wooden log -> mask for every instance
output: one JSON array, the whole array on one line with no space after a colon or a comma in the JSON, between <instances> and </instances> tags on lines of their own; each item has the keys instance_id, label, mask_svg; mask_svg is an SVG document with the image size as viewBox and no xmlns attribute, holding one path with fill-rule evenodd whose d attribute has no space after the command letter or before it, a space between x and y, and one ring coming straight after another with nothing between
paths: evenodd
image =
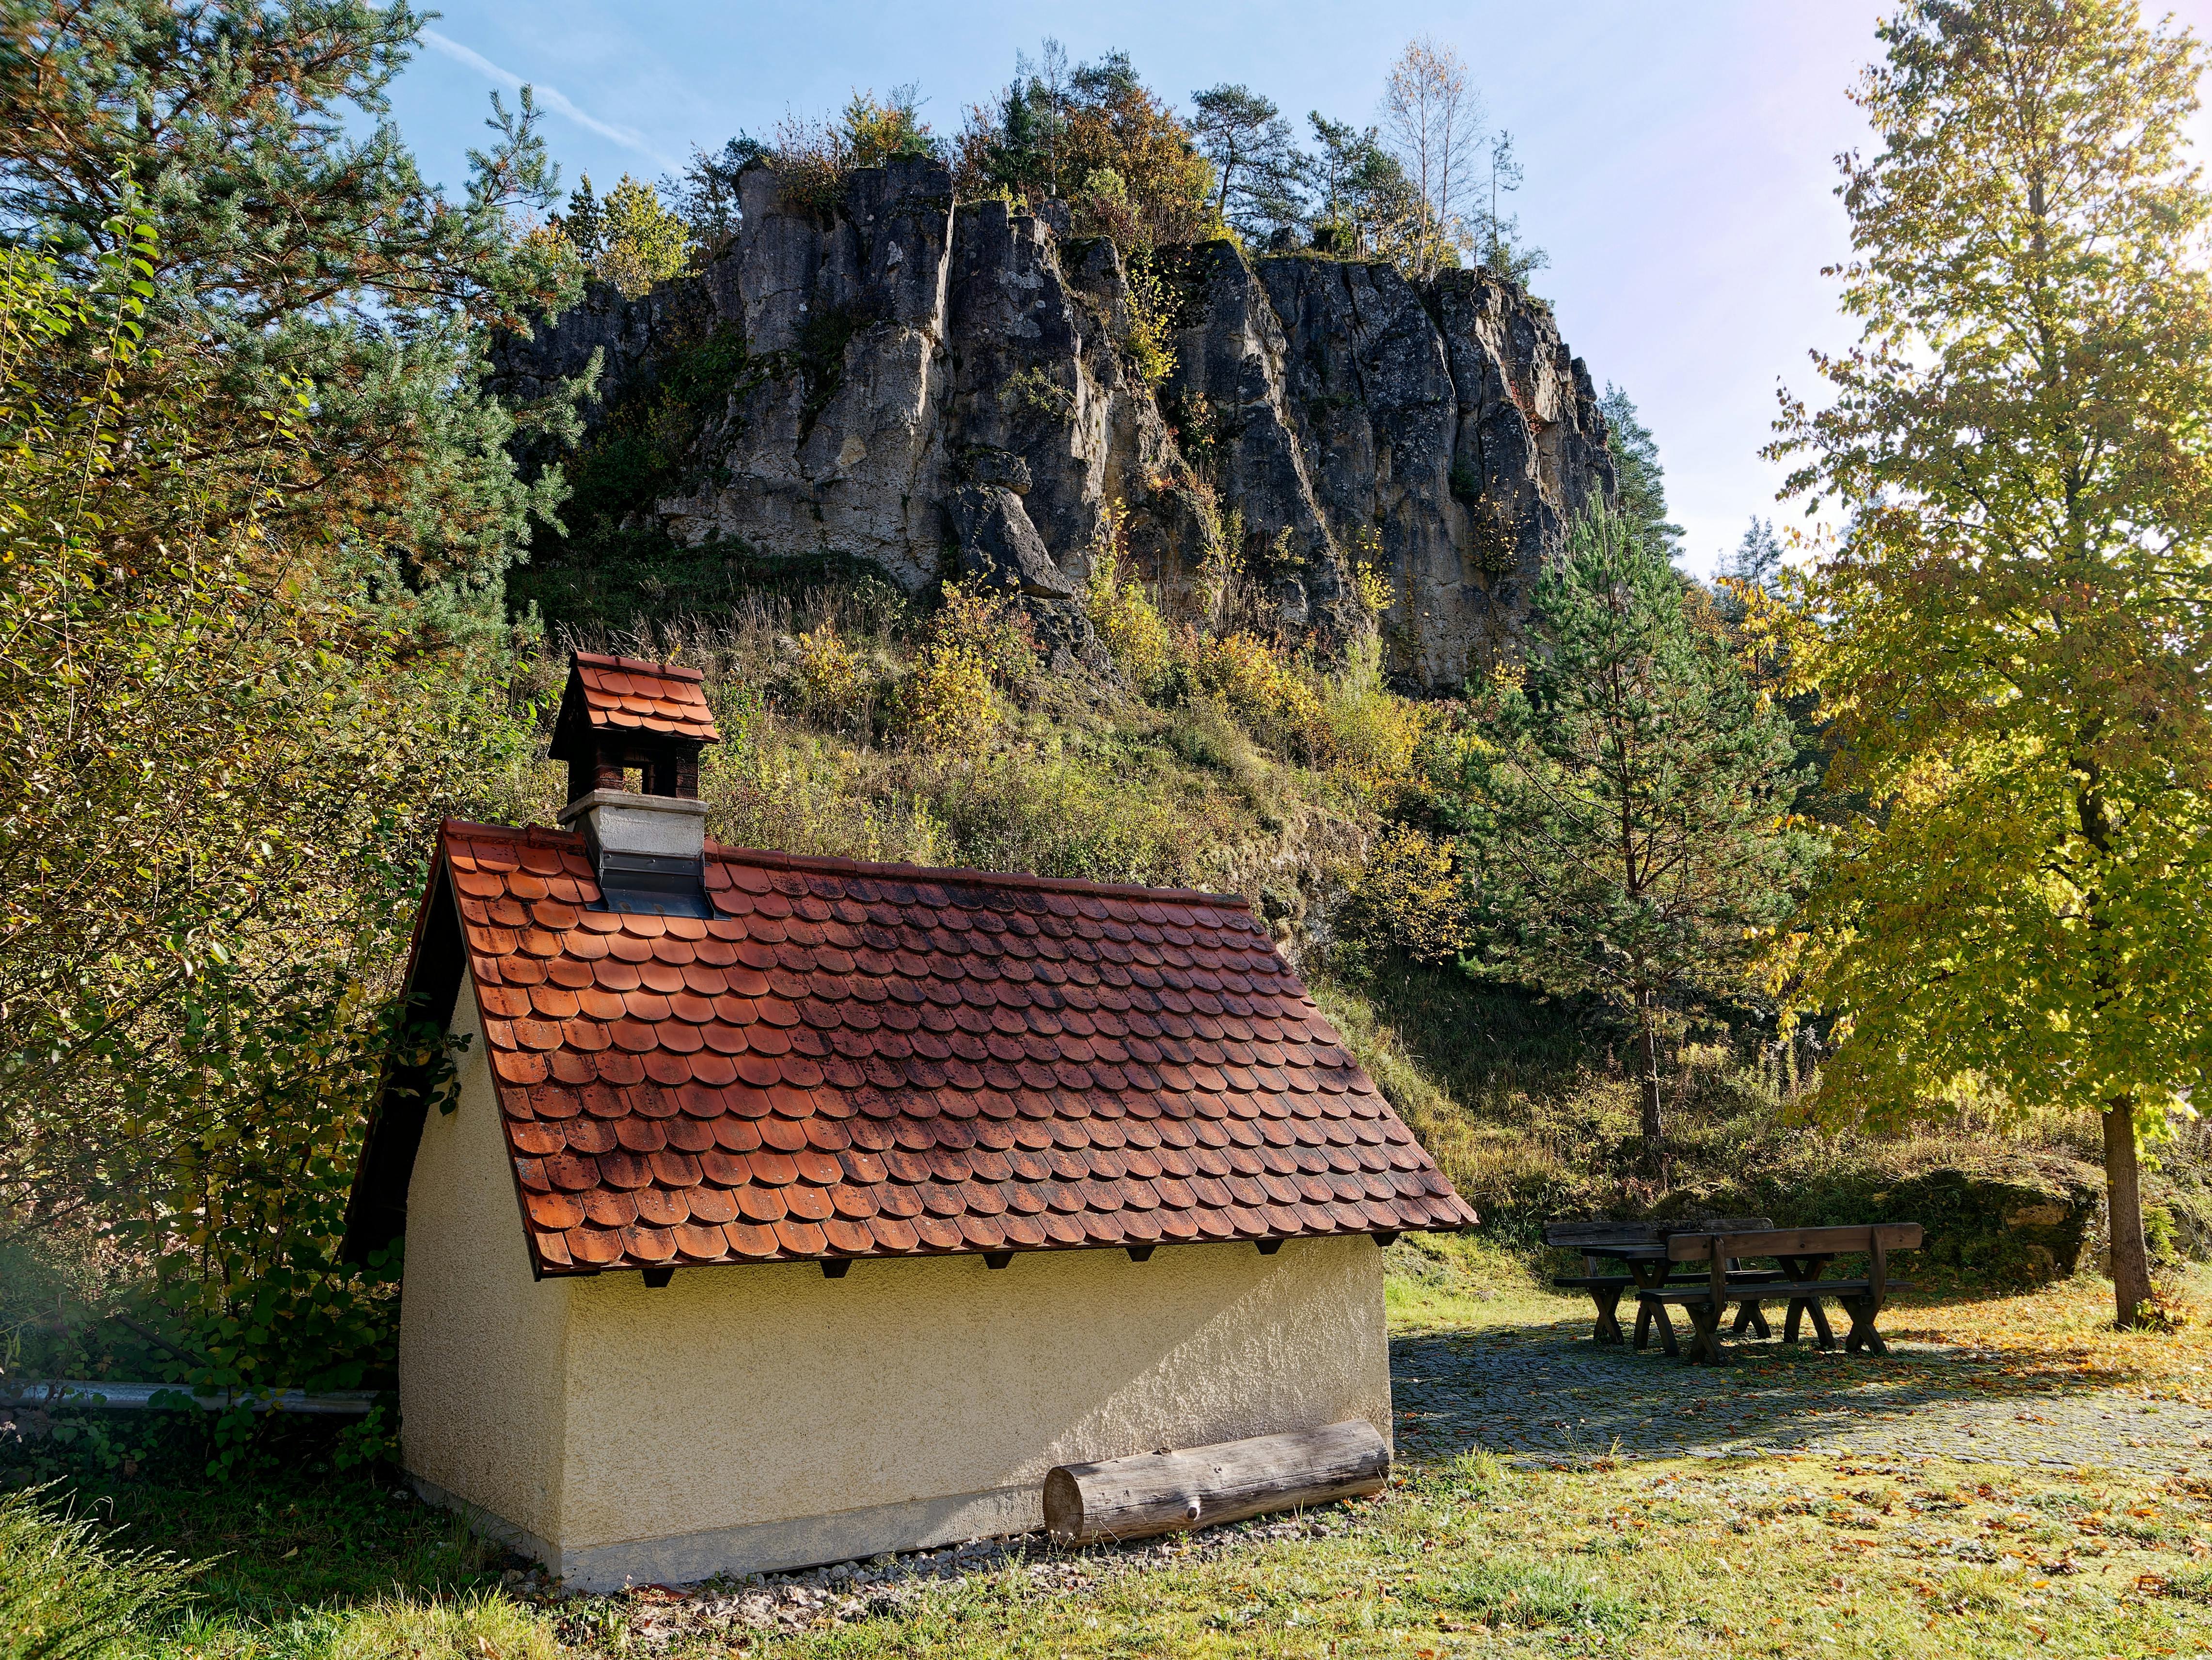
<instances>
[{"instance_id":1,"label":"wooden log","mask_svg":"<svg viewBox=\"0 0 2212 1660\"><path fill-rule=\"evenodd\" d=\"M1274 1434L1191 1449L1174 1450L1054 1468L1047 1476L1042 1494L1046 1524L1055 1542L1066 1545L1136 1538L1229 1522L1260 1514L1373 1493L1386 1485L1392 1463L1389 1447L1373 1425L1354 1419L1313 1430Z\"/></svg>"}]
</instances>

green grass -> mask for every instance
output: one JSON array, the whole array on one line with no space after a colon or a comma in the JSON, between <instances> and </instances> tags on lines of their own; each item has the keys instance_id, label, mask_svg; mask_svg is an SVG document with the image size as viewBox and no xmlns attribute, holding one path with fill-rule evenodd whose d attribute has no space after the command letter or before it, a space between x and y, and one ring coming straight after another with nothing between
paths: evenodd
<instances>
[{"instance_id":1,"label":"green grass","mask_svg":"<svg viewBox=\"0 0 2212 1660\"><path fill-rule=\"evenodd\" d=\"M179 1603L189 1578L189 1570L158 1553L114 1548L97 1523L44 1503L56 1495L44 1490L22 1490L0 1496L0 1660L86 1660L110 1651L118 1635L147 1628Z\"/></svg>"},{"instance_id":2,"label":"green grass","mask_svg":"<svg viewBox=\"0 0 2212 1660\"><path fill-rule=\"evenodd\" d=\"M222 1487L140 1487L126 1482L109 1490L110 1515L129 1539L151 1541L201 1567L194 1589L202 1601L246 1619L275 1617L304 1606L362 1603L397 1590L453 1593L495 1585L507 1553L472 1533L455 1518L360 1476L298 1481L268 1477Z\"/></svg>"},{"instance_id":3,"label":"green grass","mask_svg":"<svg viewBox=\"0 0 2212 1660\"><path fill-rule=\"evenodd\" d=\"M70 1655L368 1657L452 1654L487 1660L474 1637L489 1633L498 1654L537 1660L556 1653L550 1635L518 1647L512 1634L544 1625L497 1592L507 1552L473 1534L453 1517L392 1493L359 1475L306 1481L270 1472L234 1483L186 1486L107 1478L0 1499L0 1660L60 1660ZM43 1605L76 1609L94 1628L123 1633L119 1646L74 1649L9 1648L8 1633L31 1622L25 1610ZM45 1520L27 1521L25 1507L43 1500Z\"/></svg>"},{"instance_id":4,"label":"green grass","mask_svg":"<svg viewBox=\"0 0 2212 1660\"><path fill-rule=\"evenodd\" d=\"M1992 1660L1997 1656L2191 1653L2212 1644L2203 1566L2190 1554L2212 1521L2212 1506L2169 1484L2033 1475L1937 1463L1881 1475L1846 1460L1807 1458L1522 1472L1478 1458L1413 1476L1358 1512L1358 1525L1338 1536L1243 1546L1224 1554L1103 1578L1085 1591L1047 1593L1012 1572L927 1593L906 1613L786 1636L741 1633L743 1653L808 1659L870 1656L1370 1656L1444 1655L1830 1656ZM635 1651L629 1633L666 1621L665 1598L593 1598L555 1612L486 1591L392 1592L253 1616L216 1612L143 1633L136 1649L151 1660L401 1660L401 1657L544 1657ZM705 1657L732 1653L732 1634L678 1625L665 1653ZM1917 1547L1910 1530L1929 1522L1992 1561L1954 1563ZM2174 1522L2147 1542L2109 1529L2109 1518L2153 1508Z\"/></svg>"},{"instance_id":5,"label":"green grass","mask_svg":"<svg viewBox=\"0 0 2212 1660\"><path fill-rule=\"evenodd\" d=\"M117 1545L169 1551L198 1565L190 1612L137 1622L120 1652L152 1660L587 1660L653 1652L683 1659L848 1660L893 1656L1131 1660L1139 1656L1405 1657L1780 1657L1784 1660L1962 1660L2212 1651L2212 1482L1840 1456L1514 1468L1479 1452L1402 1475L1327 1536L1189 1548L1162 1564L1049 1592L1014 1570L926 1592L904 1611L791 1634L714 1629L659 1591L545 1605L499 1590L505 1556L442 1516L358 1477L249 1485L210 1493L121 1483L110 1490ZM2097 1329L2100 1282L2084 1281L2016 1298L1922 1297L1896 1312L1893 1332L2002 1344L2021 1363L2201 1393L2212 1334L2195 1324L2170 1337ZM1522 1328L1582 1318L1584 1304L1542 1287L1526 1258L1474 1239L1407 1239L1391 1249L1387 1290L1394 1331ZM2197 1276L2190 1294L2212 1296L2212 1276Z\"/></svg>"},{"instance_id":6,"label":"green grass","mask_svg":"<svg viewBox=\"0 0 2212 1660\"><path fill-rule=\"evenodd\" d=\"M1587 1306L1583 1298L1565 1299L1553 1291L1532 1258L1482 1237L1408 1234L1389 1248L1385 1285L1386 1305L1393 1333L1406 1335L1510 1324L1547 1324Z\"/></svg>"}]
</instances>

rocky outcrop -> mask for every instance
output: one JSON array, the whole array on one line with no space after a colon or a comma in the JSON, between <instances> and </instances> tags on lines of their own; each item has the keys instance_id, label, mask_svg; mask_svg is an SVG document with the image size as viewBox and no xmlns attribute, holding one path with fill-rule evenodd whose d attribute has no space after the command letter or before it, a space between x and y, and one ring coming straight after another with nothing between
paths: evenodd
<instances>
[{"instance_id":1,"label":"rocky outcrop","mask_svg":"<svg viewBox=\"0 0 2212 1660\"><path fill-rule=\"evenodd\" d=\"M1012 489L993 482L962 485L951 497L947 514L953 528L962 573L991 590L1046 599L1072 600L1079 592L1074 583L1053 559L1027 513L1021 497Z\"/></svg>"},{"instance_id":2,"label":"rocky outcrop","mask_svg":"<svg viewBox=\"0 0 2212 1660\"><path fill-rule=\"evenodd\" d=\"M1242 566L1244 592L1273 625L1332 639L1358 625L1354 567L1373 562L1395 590L1383 624L1397 672L1429 688L1454 688L1510 639L1533 578L1583 504L1613 490L1613 470L1590 381L1542 306L1486 272L1457 271L1416 287L1390 267L1287 254L1250 262L1228 241L1177 251L1158 264L1174 368L1153 385L1132 367L1130 282L1111 243L1065 235L1065 219L986 202L955 205L945 168L916 160L855 173L834 212L788 203L766 166L744 175L742 233L708 269L627 304L603 292L529 341L502 342L498 365L514 391L538 391L601 356L602 412L655 396L673 344L712 336L742 346L742 368L688 426L679 480L637 507L684 546L732 545L753 558L832 554L870 562L913 593L963 573L1037 604L1077 595L1104 535L1173 600L1188 600L1224 550Z\"/></svg>"}]
</instances>

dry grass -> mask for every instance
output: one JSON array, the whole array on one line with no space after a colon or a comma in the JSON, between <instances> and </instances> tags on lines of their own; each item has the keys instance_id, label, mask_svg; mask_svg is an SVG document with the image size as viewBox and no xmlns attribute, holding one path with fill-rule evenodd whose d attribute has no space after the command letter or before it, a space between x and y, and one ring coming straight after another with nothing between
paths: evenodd
<instances>
[{"instance_id":1,"label":"dry grass","mask_svg":"<svg viewBox=\"0 0 2212 1660\"><path fill-rule=\"evenodd\" d=\"M1254 896L1269 881L1300 881L1359 856L1376 829L1371 744L1340 777L1273 749L1218 700L1172 710L1099 682L1008 677L993 692L989 718L963 723L969 742L932 745L927 732L900 721L923 640L902 601L882 590L823 586L795 597L750 593L715 625L677 626L642 637L562 641L639 657L663 657L701 669L724 736L702 766L710 834L726 843L799 852L1240 892ZM1339 687L1331 706L1349 724L1385 691ZM533 688L548 712L557 700L561 661L549 656ZM538 815L552 812L562 781L546 766L538 784Z\"/></svg>"}]
</instances>

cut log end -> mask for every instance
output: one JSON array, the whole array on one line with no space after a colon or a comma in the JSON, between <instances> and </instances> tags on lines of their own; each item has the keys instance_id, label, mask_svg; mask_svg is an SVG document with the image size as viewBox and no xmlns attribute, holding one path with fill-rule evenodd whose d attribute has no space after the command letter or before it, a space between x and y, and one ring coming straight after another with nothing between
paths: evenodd
<instances>
[{"instance_id":1,"label":"cut log end","mask_svg":"<svg viewBox=\"0 0 2212 1660\"><path fill-rule=\"evenodd\" d=\"M1125 1540L1219 1524L1374 1493L1386 1485L1392 1463L1388 1445L1375 1427L1361 1419L1312 1430L1292 1432L1191 1449L1145 1454L1052 1469L1044 1483L1043 1506L1048 1529L1055 1542L1066 1546Z\"/></svg>"}]
</instances>

